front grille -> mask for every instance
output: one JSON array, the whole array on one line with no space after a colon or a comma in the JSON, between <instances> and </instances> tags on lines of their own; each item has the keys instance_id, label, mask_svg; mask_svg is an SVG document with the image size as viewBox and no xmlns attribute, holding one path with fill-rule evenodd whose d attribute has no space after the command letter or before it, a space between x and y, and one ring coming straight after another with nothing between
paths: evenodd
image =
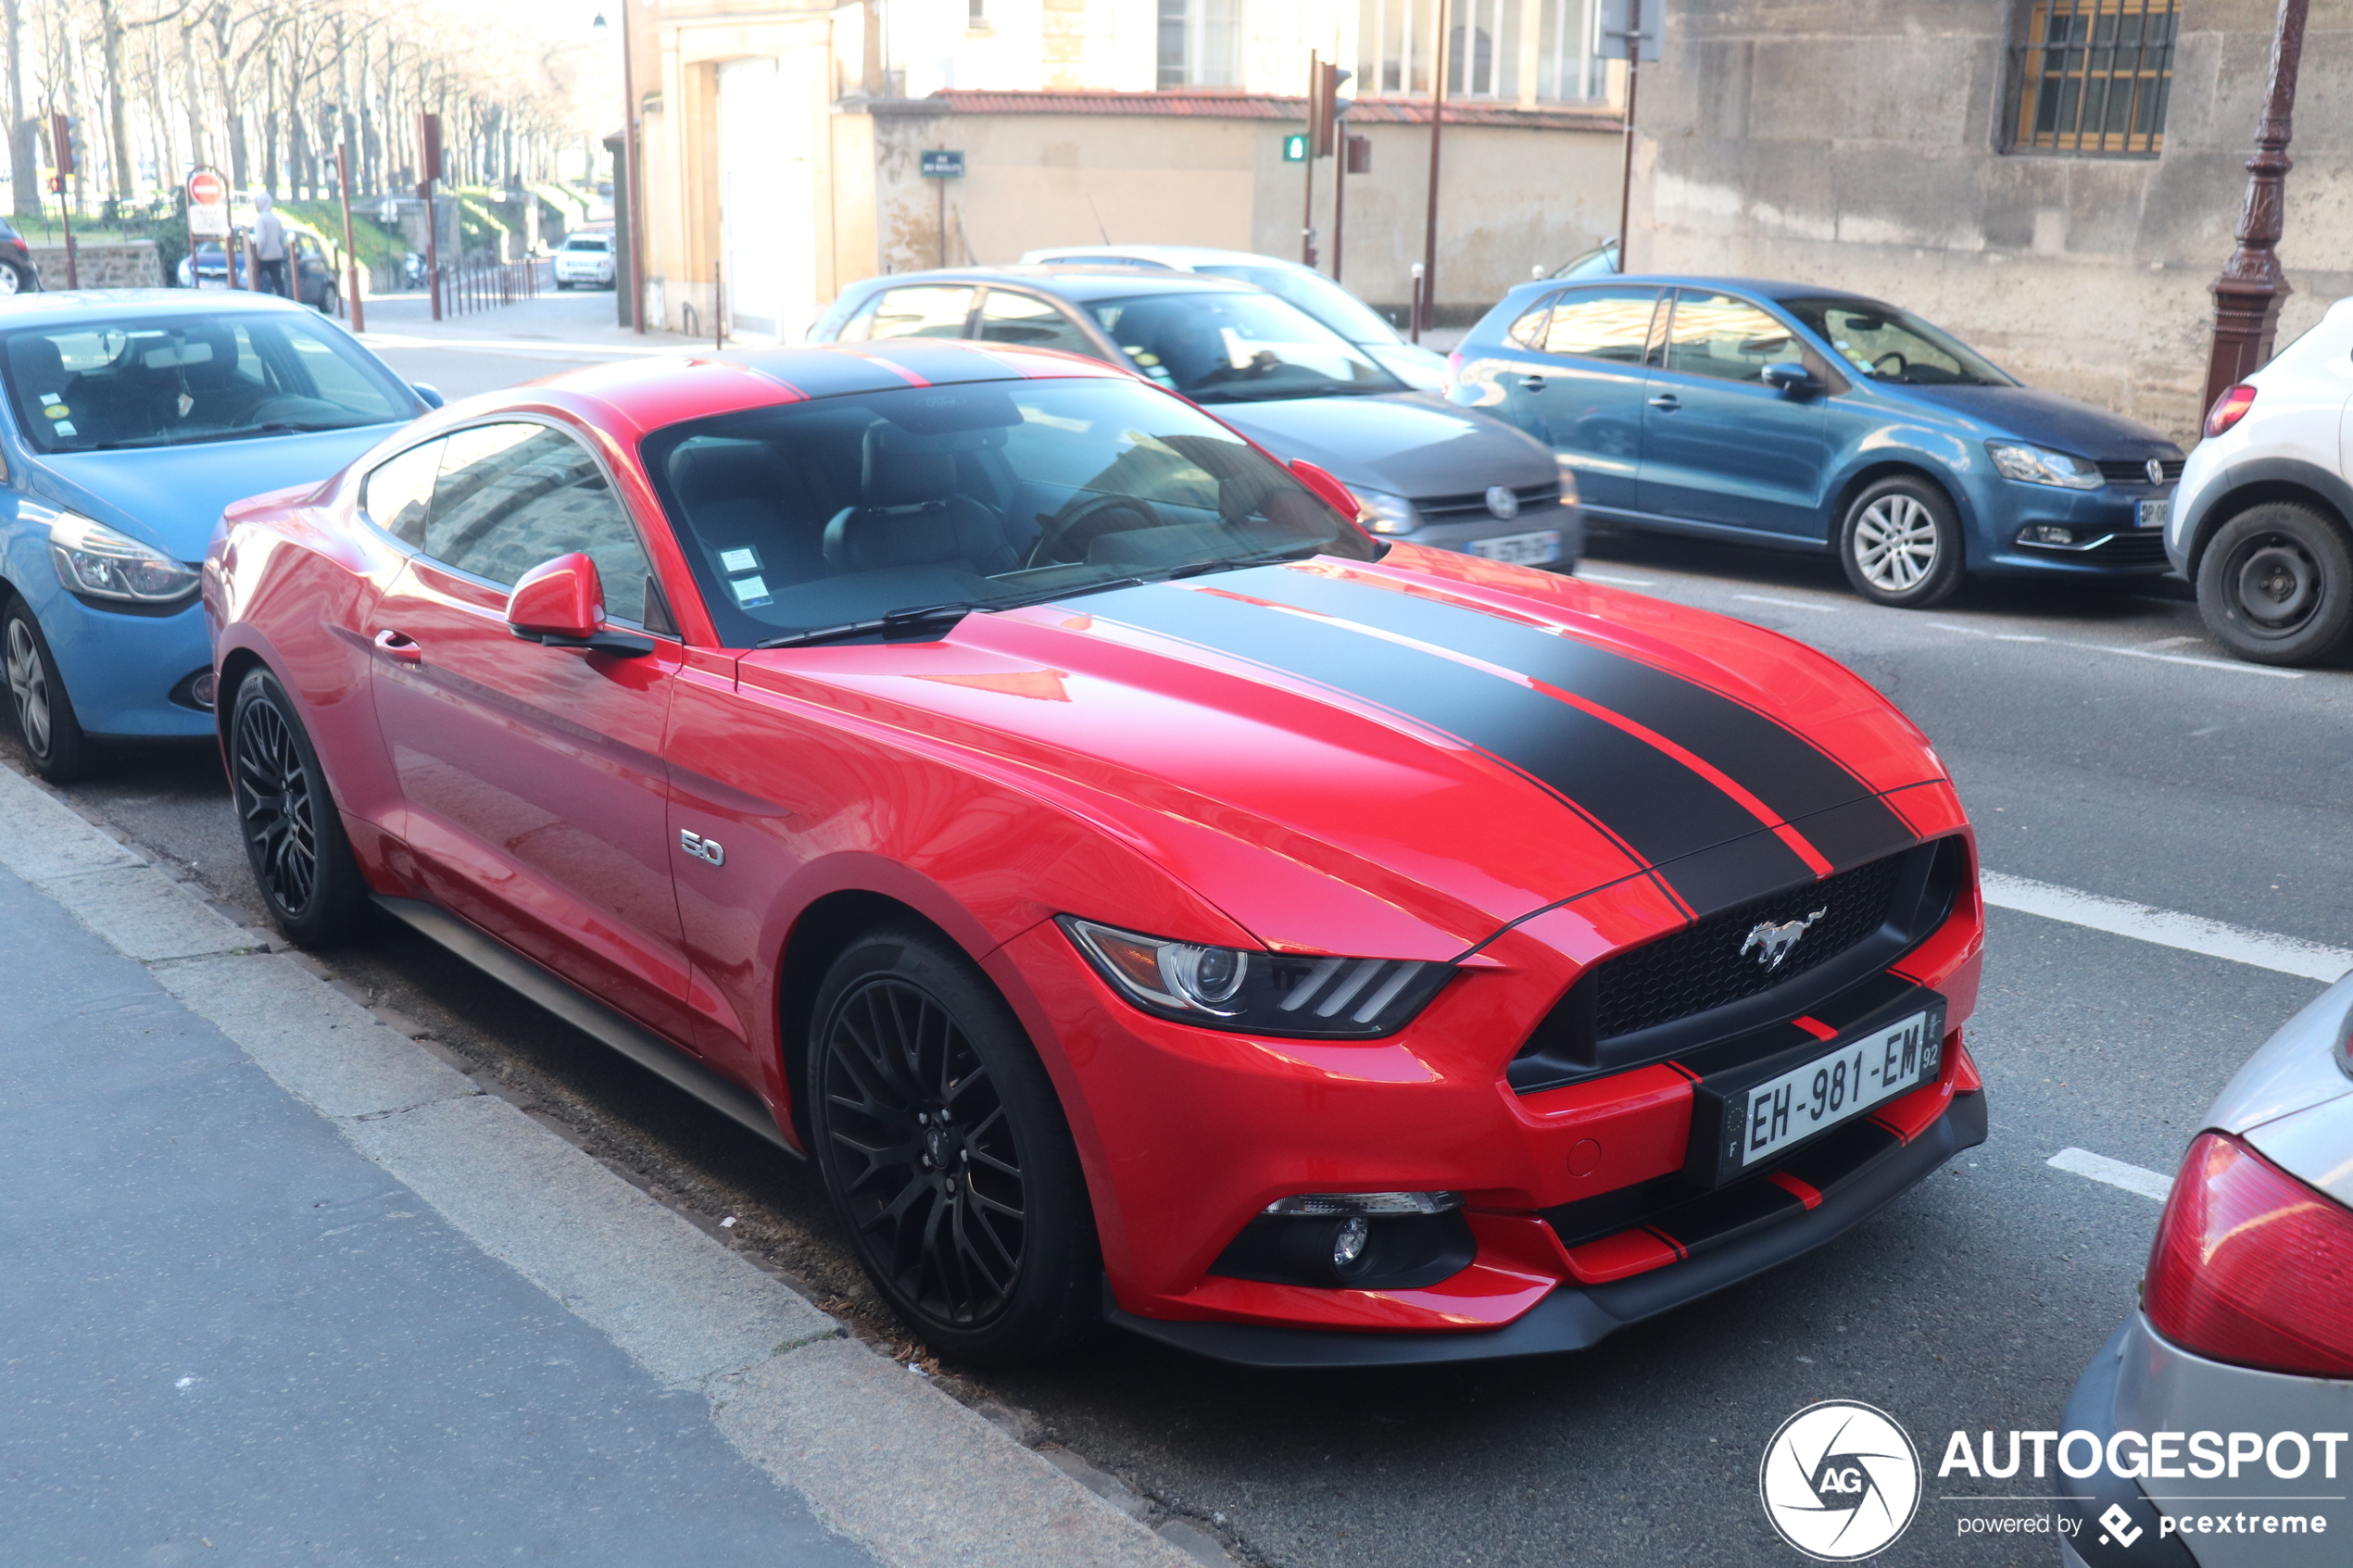
<instances>
[{"instance_id":1,"label":"front grille","mask_svg":"<svg viewBox=\"0 0 2353 1568\"><path fill-rule=\"evenodd\" d=\"M1886 920L1905 859L1900 854L1840 872L1811 885L1751 902L1701 921L1686 930L1606 960L1595 970L1595 1032L1604 1041L1727 1005L1792 980L1848 950L1881 928ZM1781 925L1805 919L1820 911L1777 969L1761 962L1759 947L1743 947L1749 934L1761 924Z\"/></svg>"},{"instance_id":2,"label":"front grille","mask_svg":"<svg viewBox=\"0 0 2353 1568\"><path fill-rule=\"evenodd\" d=\"M1491 517L1484 492L1416 498L1413 505L1425 521L1434 522L1460 521ZM1514 494L1522 509L1556 503L1560 496L1560 488L1557 483L1516 488Z\"/></svg>"},{"instance_id":3,"label":"front grille","mask_svg":"<svg viewBox=\"0 0 2353 1568\"><path fill-rule=\"evenodd\" d=\"M2145 485L2149 483L2145 470L2146 458L2098 459L2096 466L2103 476L2108 483ZM2185 466L2185 458L2162 459L2163 483L2171 484L2179 481Z\"/></svg>"}]
</instances>

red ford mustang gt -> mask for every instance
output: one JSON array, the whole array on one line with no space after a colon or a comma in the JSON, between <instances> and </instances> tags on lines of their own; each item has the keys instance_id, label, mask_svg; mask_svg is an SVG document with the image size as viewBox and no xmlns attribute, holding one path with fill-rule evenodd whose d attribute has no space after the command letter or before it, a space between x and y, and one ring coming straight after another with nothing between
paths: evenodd
<instances>
[{"instance_id":1,"label":"red ford mustang gt","mask_svg":"<svg viewBox=\"0 0 2353 1568\"><path fill-rule=\"evenodd\" d=\"M207 563L225 747L256 876L281 927L298 942L349 936L371 902L432 935L819 1166L878 1288L937 1348L982 1362L1051 1353L1098 1320L1242 1363L1332 1367L1575 1349L1828 1241L1985 1135L1983 1094L1959 1033L1977 989L1982 930L1970 828L1928 742L1869 685L1817 653L1757 628L1534 571L1373 540L1320 471L1284 467L1189 403L1107 368L1039 352L917 341L598 368L441 410L320 485L233 508Z\"/></svg>"}]
</instances>

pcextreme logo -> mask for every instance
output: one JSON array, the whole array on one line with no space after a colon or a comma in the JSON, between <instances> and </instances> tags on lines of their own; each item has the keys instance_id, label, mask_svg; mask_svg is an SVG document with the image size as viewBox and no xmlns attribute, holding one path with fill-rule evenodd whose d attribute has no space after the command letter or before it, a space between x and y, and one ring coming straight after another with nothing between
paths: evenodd
<instances>
[{"instance_id":1,"label":"pcextreme logo","mask_svg":"<svg viewBox=\"0 0 2353 1568\"><path fill-rule=\"evenodd\" d=\"M1824 1400L1806 1407L1785 1421L1766 1447L1759 1472L1760 1498L1768 1521L1790 1546L1816 1561L1840 1562L1864 1558L1882 1550L1906 1532L1920 1501L1922 1467L1912 1440L1899 1424L1874 1407L1853 1400Z\"/></svg>"}]
</instances>

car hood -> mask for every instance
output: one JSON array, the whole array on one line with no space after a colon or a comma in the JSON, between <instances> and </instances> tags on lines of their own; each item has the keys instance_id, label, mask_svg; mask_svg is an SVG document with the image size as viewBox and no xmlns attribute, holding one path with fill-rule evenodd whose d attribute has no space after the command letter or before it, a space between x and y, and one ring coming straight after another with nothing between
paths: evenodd
<instances>
[{"instance_id":1,"label":"car hood","mask_svg":"<svg viewBox=\"0 0 2353 1568\"><path fill-rule=\"evenodd\" d=\"M2025 386L1906 386L1883 389L1907 399L1955 412L2020 440L2064 450L2096 460L2182 457L2181 449L2155 431L2137 422L2054 393Z\"/></svg>"},{"instance_id":2,"label":"car hood","mask_svg":"<svg viewBox=\"0 0 2353 1568\"><path fill-rule=\"evenodd\" d=\"M1553 575L1402 546L1378 564L1319 560L1120 589L964 621L936 644L778 650L744 656L745 684L819 696L848 718L956 748L983 769L1090 819L1277 948L1451 959L1545 907L1622 884L1672 925L1917 843L1910 822L1957 822L1948 789L1926 739L1865 682L1803 645L1735 621Z\"/></svg>"},{"instance_id":3,"label":"car hood","mask_svg":"<svg viewBox=\"0 0 2353 1568\"><path fill-rule=\"evenodd\" d=\"M216 524L230 503L247 496L325 480L390 433L391 425L378 424L346 430L167 447L44 456L37 461L50 499L132 535L185 562L202 560Z\"/></svg>"},{"instance_id":4,"label":"car hood","mask_svg":"<svg viewBox=\"0 0 2353 1568\"><path fill-rule=\"evenodd\" d=\"M1495 484L1522 489L1556 480L1558 470L1550 450L1526 433L1488 416L1416 391L1392 394L1210 405L1209 411L1284 459L1302 459L1326 469L1344 483L1415 498L1477 494Z\"/></svg>"}]
</instances>

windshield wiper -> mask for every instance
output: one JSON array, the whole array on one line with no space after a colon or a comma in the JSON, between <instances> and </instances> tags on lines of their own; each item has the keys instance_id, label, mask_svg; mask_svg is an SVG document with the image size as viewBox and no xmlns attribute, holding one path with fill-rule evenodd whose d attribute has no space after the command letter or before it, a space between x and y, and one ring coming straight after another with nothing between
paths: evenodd
<instances>
[{"instance_id":1,"label":"windshield wiper","mask_svg":"<svg viewBox=\"0 0 2353 1568\"><path fill-rule=\"evenodd\" d=\"M1002 607L984 606L967 601L950 602L895 609L878 617L799 632L754 644L756 649L770 649L795 646L912 628L943 621L952 622L974 611Z\"/></svg>"}]
</instances>

